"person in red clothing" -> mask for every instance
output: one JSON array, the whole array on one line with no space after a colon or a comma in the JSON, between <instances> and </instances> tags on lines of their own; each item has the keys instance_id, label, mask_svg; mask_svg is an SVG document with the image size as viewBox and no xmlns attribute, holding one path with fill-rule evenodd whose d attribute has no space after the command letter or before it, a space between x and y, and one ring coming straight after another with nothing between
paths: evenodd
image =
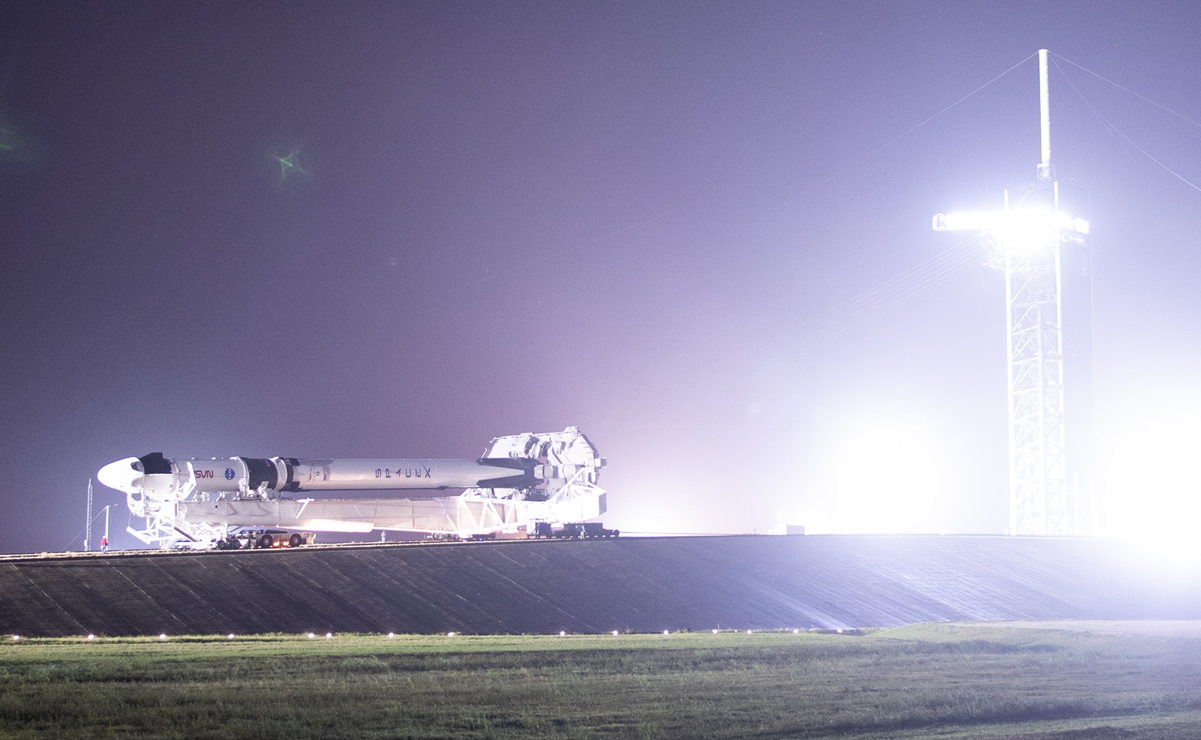
<instances>
[{"instance_id":1,"label":"person in red clothing","mask_svg":"<svg viewBox=\"0 0 1201 740\"><path fill-rule=\"evenodd\" d=\"M109 542L107 537L102 537L100 543L102 552L107 552Z\"/></svg>"}]
</instances>

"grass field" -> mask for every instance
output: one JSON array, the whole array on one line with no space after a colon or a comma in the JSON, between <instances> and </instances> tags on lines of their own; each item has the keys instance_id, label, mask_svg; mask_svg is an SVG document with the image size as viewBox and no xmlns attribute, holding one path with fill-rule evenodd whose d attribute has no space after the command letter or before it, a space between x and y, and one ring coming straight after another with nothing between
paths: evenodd
<instances>
[{"instance_id":1,"label":"grass field","mask_svg":"<svg viewBox=\"0 0 1201 740\"><path fill-rule=\"evenodd\" d=\"M1201 639L1128 636L982 626L923 625L861 634L703 633L665 635L474 637L292 636L225 638L23 640L0 645L0 737L329 738L691 737L700 738L1040 738L1046 740L1140 738L1179 740L1201 738Z\"/></svg>"}]
</instances>

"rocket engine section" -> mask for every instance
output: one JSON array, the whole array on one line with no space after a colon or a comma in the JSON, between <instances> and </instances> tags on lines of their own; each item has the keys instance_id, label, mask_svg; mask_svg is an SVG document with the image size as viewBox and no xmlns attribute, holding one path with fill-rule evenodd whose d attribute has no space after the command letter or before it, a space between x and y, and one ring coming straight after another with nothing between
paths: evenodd
<instances>
[{"instance_id":1,"label":"rocket engine section","mask_svg":"<svg viewBox=\"0 0 1201 740\"><path fill-rule=\"evenodd\" d=\"M96 476L102 484L125 493L131 514L146 520L145 528L127 530L148 544L204 546L228 540L231 529L245 527L362 532L386 530L487 537L501 532L532 531L537 522L583 521L605 513L607 493L596 484L605 461L577 428L569 427L562 432L530 433L495 438L479 459L319 459L234 457L207 459L167 458L157 452L116 461L102 467ZM305 492L438 490L464 489L460 495L438 498L296 498Z\"/></svg>"}]
</instances>

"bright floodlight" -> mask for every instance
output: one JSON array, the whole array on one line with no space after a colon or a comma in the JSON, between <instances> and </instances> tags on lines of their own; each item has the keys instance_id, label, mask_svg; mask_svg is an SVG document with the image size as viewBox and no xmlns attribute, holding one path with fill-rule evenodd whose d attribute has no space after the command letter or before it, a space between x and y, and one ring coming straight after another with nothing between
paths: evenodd
<instances>
[{"instance_id":1,"label":"bright floodlight","mask_svg":"<svg viewBox=\"0 0 1201 740\"><path fill-rule=\"evenodd\" d=\"M233 635L235 634L231 633L226 637L230 640L233 640L235 636Z\"/></svg>"},{"instance_id":2,"label":"bright floodlight","mask_svg":"<svg viewBox=\"0 0 1201 740\"><path fill-rule=\"evenodd\" d=\"M21 639L19 635L14 634L12 637L13 641L18 641Z\"/></svg>"},{"instance_id":3,"label":"bright floodlight","mask_svg":"<svg viewBox=\"0 0 1201 740\"><path fill-rule=\"evenodd\" d=\"M391 632L387 634L388 639L394 639L395 635L395 634Z\"/></svg>"},{"instance_id":4,"label":"bright floodlight","mask_svg":"<svg viewBox=\"0 0 1201 740\"><path fill-rule=\"evenodd\" d=\"M618 636L619 632L617 630L613 630L611 634L614 636Z\"/></svg>"},{"instance_id":5,"label":"bright floodlight","mask_svg":"<svg viewBox=\"0 0 1201 740\"><path fill-rule=\"evenodd\" d=\"M1056 223L1059 228L1064 231L1073 231L1085 235L1089 235L1090 226L1087 220L1079 218L1074 218L1063 212L1057 212L1056 217Z\"/></svg>"},{"instance_id":6,"label":"bright floodlight","mask_svg":"<svg viewBox=\"0 0 1201 740\"><path fill-rule=\"evenodd\" d=\"M447 635L449 637L454 637L456 633L452 631L450 632L448 632Z\"/></svg>"},{"instance_id":7,"label":"bright floodlight","mask_svg":"<svg viewBox=\"0 0 1201 740\"><path fill-rule=\"evenodd\" d=\"M325 635L326 639L332 639L332 633L328 633Z\"/></svg>"},{"instance_id":8,"label":"bright floodlight","mask_svg":"<svg viewBox=\"0 0 1201 740\"><path fill-rule=\"evenodd\" d=\"M95 635L93 634L89 634L86 638L90 641L95 639Z\"/></svg>"},{"instance_id":9,"label":"bright floodlight","mask_svg":"<svg viewBox=\"0 0 1201 740\"><path fill-rule=\"evenodd\" d=\"M1089 224L1087 220L1073 217L1063 211L1053 211L1048 208L1016 208L1006 212L969 212L934 215L932 224L935 231L983 231L993 233L1006 248L1021 252L1051 245L1057 232L1073 232L1085 235L1089 234Z\"/></svg>"},{"instance_id":10,"label":"bright floodlight","mask_svg":"<svg viewBox=\"0 0 1201 740\"><path fill-rule=\"evenodd\" d=\"M159 637L160 640L166 640L166 635L164 634L160 634Z\"/></svg>"},{"instance_id":11,"label":"bright floodlight","mask_svg":"<svg viewBox=\"0 0 1201 740\"><path fill-rule=\"evenodd\" d=\"M566 636L566 632L564 631L560 631L559 635L560 637L564 637Z\"/></svg>"}]
</instances>

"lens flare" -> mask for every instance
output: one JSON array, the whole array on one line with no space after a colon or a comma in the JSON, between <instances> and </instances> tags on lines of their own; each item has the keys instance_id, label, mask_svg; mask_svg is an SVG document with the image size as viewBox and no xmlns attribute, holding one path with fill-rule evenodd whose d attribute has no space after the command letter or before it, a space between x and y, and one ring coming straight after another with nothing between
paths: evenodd
<instances>
[{"instance_id":1,"label":"lens flare","mask_svg":"<svg viewBox=\"0 0 1201 740\"><path fill-rule=\"evenodd\" d=\"M300 164L300 149L296 148L285 155L281 155L274 153L268 153L269 158L278 164L279 168L279 180L284 181L291 177L302 177L310 173Z\"/></svg>"}]
</instances>

